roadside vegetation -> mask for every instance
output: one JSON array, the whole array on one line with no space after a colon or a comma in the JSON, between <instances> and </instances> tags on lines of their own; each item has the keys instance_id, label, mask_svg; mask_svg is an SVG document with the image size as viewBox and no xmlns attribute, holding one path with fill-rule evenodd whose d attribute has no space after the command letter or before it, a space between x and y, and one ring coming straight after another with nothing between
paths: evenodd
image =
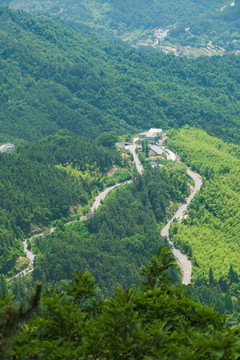
<instances>
[{"instance_id":1,"label":"roadside vegetation","mask_svg":"<svg viewBox=\"0 0 240 360\"><path fill-rule=\"evenodd\" d=\"M239 27L240 2L236 0L235 6L224 0L155 0L84 0L80 1L46 0L0 0L0 143L12 141L17 149L12 153L0 153L0 360L50 359L93 360L143 359L184 360L235 360L240 358L240 244L239 240L240 228L240 58L236 55L205 57L191 59L164 54L153 50L140 51L118 40L116 36L135 45L141 33L153 37L152 29L170 26L168 45L200 48L214 39L221 54L225 43L228 53L237 51L240 42ZM142 150L139 154L145 170L142 176L138 174L132 155L125 149L115 148L115 142L122 140L131 141L132 135L149 127L168 129L167 146L177 153L182 161L168 161L162 156L152 158L147 142L141 140ZM175 245L191 259L193 265L192 286L181 286L181 274L166 240L160 234L163 227L190 193L193 182L186 172L187 165L203 177L203 186L189 206L182 222L172 221L170 236ZM108 194L94 213L89 212L97 193L117 183L125 183ZM13 276L30 265L21 241L26 238L28 249L36 254L31 272L26 276ZM34 11L37 15L9 9L8 5Z\"/></svg>"},{"instance_id":2,"label":"roadside vegetation","mask_svg":"<svg viewBox=\"0 0 240 360\"><path fill-rule=\"evenodd\" d=\"M172 131L167 142L191 168L205 177L205 182L199 194L196 195L194 202L190 204L187 218L180 224L175 222L169 231L174 244L189 256L193 264L193 279L196 289L195 294L200 300L213 305L222 313L235 313L237 323L239 319L239 308L240 304L238 275L240 274L240 262L239 258L240 246L239 242L240 224L240 196L239 192L240 184L240 146L224 143L223 141L210 136L202 130L186 128L179 131Z\"/></svg>"},{"instance_id":3,"label":"roadside vegetation","mask_svg":"<svg viewBox=\"0 0 240 360\"><path fill-rule=\"evenodd\" d=\"M19 256L24 256L23 248L21 240L32 233L37 232L44 227L48 227L56 220L66 221L77 217L88 211L90 205L97 193L105 187L109 181L109 177L105 175L108 169L115 165L119 173L111 180L115 182L129 176L130 167L124 170L126 165L120 154L116 149L99 146L94 142L75 135L67 131L61 131L57 134L43 139L35 143L26 142L18 146L15 152L11 154L5 153L0 153L0 170L1 174L0 191L1 200L0 205L0 272L5 275L11 275L15 268L16 261Z\"/></svg>"},{"instance_id":4,"label":"roadside vegetation","mask_svg":"<svg viewBox=\"0 0 240 360\"><path fill-rule=\"evenodd\" d=\"M44 288L53 287L60 290L69 279L73 279L72 275L75 270L92 272L101 289L98 295L109 296L113 294L116 284L125 289L132 284L137 284L139 280L138 269L145 264L149 256L158 252L159 247L165 244L160 235L160 229L167 219L188 194L187 177L186 172L175 167L167 168L149 170L142 176L137 176L133 183L119 188L113 191L98 210L85 221L78 221L65 226L63 222L56 222L57 229L51 234L44 237L38 237L34 239L31 245L32 250L37 254L33 273L25 279L16 279L13 283L10 290L18 301L23 301L34 288L36 281L42 281ZM174 283L180 281L180 271L175 271L171 274Z\"/></svg>"}]
</instances>

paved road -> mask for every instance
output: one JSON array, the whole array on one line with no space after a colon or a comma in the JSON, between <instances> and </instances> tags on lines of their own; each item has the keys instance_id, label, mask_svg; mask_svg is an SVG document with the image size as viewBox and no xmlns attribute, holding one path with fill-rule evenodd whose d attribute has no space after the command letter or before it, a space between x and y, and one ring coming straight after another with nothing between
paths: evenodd
<instances>
[{"instance_id":1,"label":"paved road","mask_svg":"<svg viewBox=\"0 0 240 360\"><path fill-rule=\"evenodd\" d=\"M122 183L118 183L105 189L97 195L90 209L90 214L97 210L97 209L101 204L101 203L114 188L121 186L125 184L133 182L131 181L133 180L129 180ZM12 277L7 280L10 280L16 278L20 276L25 276L29 274L33 271L33 264L34 258L37 256L32 251L27 249L27 239L24 239L23 241L24 249L25 254L26 253L27 257L30 261L28 267L24 270L20 272ZM36 237L43 236L50 234L55 231L56 227L52 227L52 228L45 230L38 234L34 235L30 237L30 241L34 238ZM87 215L80 217L80 220L84 220L87 219ZM77 220L73 220L68 222L67 225L72 223L76 221Z\"/></svg>"},{"instance_id":2,"label":"paved road","mask_svg":"<svg viewBox=\"0 0 240 360\"><path fill-rule=\"evenodd\" d=\"M197 192L201 187L202 183L201 177L197 174L190 170L187 170L188 175L194 180L195 184L194 189L191 193L187 199L185 204L183 204L180 206L175 214L164 227L161 232L162 237L167 237L167 239L169 243L172 248L172 251L180 266L182 270L183 276L182 283L186 285L191 283L191 279L192 265L190 261L188 259L186 255L182 254L179 250L175 248L172 242L169 237L169 229L171 224L175 218L179 221L181 221L185 211L187 210L187 207L192 199L193 199Z\"/></svg>"},{"instance_id":3,"label":"paved road","mask_svg":"<svg viewBox=\"0 0 240 360\"><path fill-rule=\"evenodd\" d=\"M190 177L194 180L195 185L193 190L187 199L185 203L180 206L172 218L168 222L161 231L161 236L166 237L169 243L172 248L172 251L178 263L181 268L183 276L182 281L183 284L187 285L191 283L192 264L190 260L188 260L187 256L181 253L180 250L176 249L173 244L169 237L169 228L171 224L175 218L179 221L181 221L188 206L190 202L194 197L199 189L201 188L202 182L201 178L199 175L188 169L187 172ZM173 152L168 149L163 149L156 145L150 145L152 150L159 154L165 153L168 160L174 161L176 160L176 156ZM140 174L144 173L144 169L135 151L136 146L135 144L127 147L133 155L136 166ZM136 138L132 141L134 142L139 139Z\"/></svg>"},{"instance_id":4,"label":"paved road","mask_svg":"<svg viewBox=\"0 0 240 360\"><path fill-rule=\"evenodd\" d=\"M166 150L167 160L175 161L177 158L176 156L171 150L167 149Z\"/></svg>"},{"instance_id":5,"label":"paved road","mask_svg":"<svg viewBox=\"0 0 240 360\"><path fill-rule=\"evenodd\" d=\"M186 203L181 205L173 217L169 221L161 231L161 235L165 237L166 236L169 242L172 247L172 251L180 266L182 270L183 276L182 284L189 284L191 281L191 275L192 267L191 263L187 258L187 257L174 247L169 237L169 228L174 218L181 220L188 205L202 185L202 181L200 176L188 169L189 176L191 176L195 183L194 189L187 199ZM107 188L98 194L93 203L89 212L92 213L101 205L101 203L112 190L117 187L131 182L132 180L125 181L127 182L116 184ZM27 238L23 242L24 247L27 257L30 261L29 266L24 270L17 274L13 277L8 279L10 280L17 277L22 275L25 276L33 271L33 262L36 255L32 252L27 249ZM137 169L140 174L143 174L144 169L136 153L136 147L135 143L126 147L133 155L134 161L136 165ZM30 239L30 241L37 236L43 236L53 232L56 228L52 228L37 235L33 235ZM176 160L175 154L168 150L167 151L169 154L169 160ZM87 216L82 216L81 219L82 220L87 218ZM72 220L69 224L73 222Z\"/></svg>"},{"instance_id":6,"label":"paved road","mask_svg":"<svg viewBox=\"0 0 240 360\"><path fill-rule=\"evenodd\" d=\"M24 251L27 255L27 257L30 261L28 267L24 270L20 272L14 276L9 279L9 280L20 276L20 275L25 276L33 271L33 262L36 255L27 249L27 240L26 238L23 242L24 247Z\"/></svg>"},{"instance_id":7,"label":"paved road","mask_svg":"<svg viewBox=\"0 0 240 360\"><path fill-rule=\"evenodd\" d=\"M22 275L23 276L25 276L29 274L33 271L33 264L34 258L37 256L30 250L28 250L27 245L27 240L29 239L24 239L23 241L24 249L25 254L26 252L27 257L30 261L28 267L15 275L7 279L8 280L10 280L18 277ZM52 228L45 230L38 234L34 235L29 238L30 242L35 238L39 236L44 236L48 234L51 234L56 228L52 227L54 228Z\"/></svg>"},{"instance_id":8,"label":"paved road","mask_svg":"<svg viewBox=\"0 0 240 360\"><path fill-rule=\"evenodd\" d=\"M121 186L125 184L130 183L133 181L131 180L127 180L129 181L124 181L126 182L116 184L107 188L98 194L94 201L94 202L91 207L90 212L91 213L92 213L101 205L101 201L103 201L109 193L110 192L117 187Z\"/></svg>"},{"instance_id":9,"label":"paved road","mask_svg":"<svg viewBox=\"0 0 240 360\"><path fill-rule=\"evenodd\" d=\"M194 180L195 185L193 190L189 196L186 200L186 202L179 207L175 214L168 222L161 231L161 236L166 237L169 243L172 248L172 251L178 263L181 268L183 276L182 283L186 285L191 283L192 264L190 260L188 260L187 256L181 253L180 250L176 249L173 244L169 237L169 228L171 224L175 218L179 221L181 221L188 206L190 202L194 197L199 189L201 188L202 182L201 177L197 174L190 170L187 170L188 175ZM168 160L174 161L176 160L176 156L173 152L168 149L163 149L156 145L150 145L151 149L157 153L161 155L162 153L166 154ZM142 164L141 164L135 151L135 144L127 147L133 155L136 166L141 175L144 171ZM135 138L134 142L139 138Z\"/></svg>"},{"instance_id":10,"label":"paved road","mask_svg":"<svg viewBox=\"0 0 240 360\"><path fill-rule=\"evenodd\" d=\"M134 144L126 146L126 150L127 148L131 153L133 155L135 166L136 164L137 171L141 174L143 174L144 170L142 163L140 162L138 157L136 153L136 146L137 145Z\"/></svg>"},{"instance_id":11,"label":"paved road","mask_svg":"<svg viewBox=\"0 0 240 360\"><path fill-rule=\"evenodd\" d=\"M161 146L149 144L151 149L156 153L160 155L161 155L165 154L167 159L168 160L175 161L177 158L175 154L171 151L167 149L163 149Z\"/></svg>"}]
</instances>

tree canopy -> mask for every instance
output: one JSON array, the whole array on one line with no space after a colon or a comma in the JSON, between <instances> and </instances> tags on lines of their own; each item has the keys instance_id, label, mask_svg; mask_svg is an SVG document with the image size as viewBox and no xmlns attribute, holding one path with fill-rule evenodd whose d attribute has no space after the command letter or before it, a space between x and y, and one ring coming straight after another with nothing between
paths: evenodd
<instances>
[{"instance_id":1,"label":"tree canopy","mask_svg":"<svg viewBox=\"0 0 240 360\"><path fill-rule=\"evenodd\" d=\"M189 292L188 288L182 285L173 287L166 272L174 263L171 253L165 248L160 248L158 255L152 256L147 265L141 270L142 282L136 287L130 287L124 291L118 287L113 297L98 301L94 298L97 291L97 287L91 274L75 272L73 283L68 283L61 292L54 290L47 291L42 297L39 305L40 291L40 285L26 310L14 308L9 298L1 298L1 315L0 330L2 335L1 342L2 359L28 359L32 357L36 359L46 358L51 359L151 359L213 359L227 359L232 360L240 357L239 338L239 331L227 327L222 318L214 311L194 301Z\"/></svg>"},{"instance_id":2,"label":"tree canopy","mask_svg":"<svg viewBox=\"0 0 240 360\"><path fill-rule=\"evenodd\" d=\"M114 164L121 168L122 162L120 154L114 149L109 149L99 146L93 142L64 130L55 135L47 137L36 143L23 143L17 147L15 153L0 153L0 173L2 174L0 182L0 272L6 275L16 269L16 261L19 256L24 256L21 240L35 230L48 226L55 220L68 218L71 214L71 209L80 210L79 214L88 210L88 205L93 199L96 193L104 187L105 172Z\"/></svg>"},{"instance_id":3,"label":"tree canopy","mask_svg":"<svg viewBox=\"0 0 240 360\"><path fill-rule=\"evenodd\" d=\"M191 257L193 265L193 279L196 289L195 294L197 298L206 303L214 305L216 309L222 313L231 313L232 317L229 323L234 324L239 323L239 306L240 302L238 274L240 273L239 250L240 215L239 211L240 197L239 192L240 182L240 149L239 145L227 144L216 138L208 135L202 130L185 128L178 132L173 132L168 141L171 146L179 153L181 158L190 166L205 178L205 184L190 205L188 215L185 221L180 224L175 223L170 230L171 237L176 245Z\"/></svg>"},{"instance_id":4,"label":"tree canopy","mask_svg":"<svg viewBox=\"0 0 240 360\"><path fill-rule=\"evenodd\" d=\"M96 33L91 36L77 33L64 25L52 20L0 7L0 30L1 34L0 53L0 140L7 141L22 138L33 141L56 132L61 129L68 129L77 134L91 138L97 138L101 133L115 131L118 135L135 132L152 126L161 128L178 127L188 124L202 128L210 133L235 143L239 142L239 94L240 90L239 73L240 61L238 56L202 57L194 60L156 53L150 54L138 51L107 39Z\"/></svg>"}]
</instances>

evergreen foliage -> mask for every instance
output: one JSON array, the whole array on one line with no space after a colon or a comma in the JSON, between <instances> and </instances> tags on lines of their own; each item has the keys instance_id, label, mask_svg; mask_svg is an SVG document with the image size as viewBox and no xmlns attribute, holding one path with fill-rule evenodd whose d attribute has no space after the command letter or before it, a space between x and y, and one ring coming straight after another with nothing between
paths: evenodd
<instances>
[{"instance_id":1,"label":"evergreen foliage","mask_svg":"<svg viewBox=\"0 0 240 360\"><path fill-rule=\"evenodd\" d=\"M195 302L186 287L182 286L173 287L166 272L174 263L171 252L165 248L160 248L158 255L152 256L147 265L141 272L142 281L136 288L130 287L124 291L118 287L113 297L99 301L95 300L94 296L97 290L93 277L88 273L74 273L74 283L70 283L60 292L51 289L42 296L40 307L34 312L33 303L37 304L39 296L35 295L36 302L30 303L28 319L25 315L28 311L23 310L13 311L13 306L8 298L2 300L0 330L3 335L1 349L2 359L27 359L31 358L40 359L133 359L179 359L212 360L223 359L234 360L240 356L239 339L239 331L228 328L221 317L213 310Z\"/></svg>"},{"instance_id":2,"label":"evergreen foliage","mask_svg":"<svg viewBox=\"0 0 240 360\"><path fill-rule=\"evenodd\" d=\"M25 143L19 146L13 154L0 153L0 173L2 174L0 182L0 273L6 274L15 267L17 257L24 255L21 240L33 231L33 225L40 227L49 226L52 220L70 217L70 206L87 205L94 195L104 186L102 174L114 164L122 164L120 155L116 150L99 147L93 142L72 134L66 131L61 131L57 134L43 139L37 143ZM71 168L69 172L64 170ZM77 172L78 176L73 175Z\"/></svg>"},{"instance_id":3,"label":"evergreen foliage","mask_svg":"<svg viewBox=\"0 0 240 360\"><path fill-rule=\"evenodd\" d=\"M197 295L208 304L214 304L218 297L218 302L216 306L219 311L229 313L232 305L224 305L230 294L235 305L234 311L236 319L238 323L239 304L240 300L239 296L238 285L232 286L232 282L238 284L238 275L240 271L239 250L240 215L239 210L240 198L239 194L240 182L240 150L239 145L227 144L220 140L210 136L200 130L185 128L178 132L173 132L168 142L180 155L183 160L195 170L205 177L205 184L189 208L188 217L182 224L175 223L170 230L172 239L177 246L183 249L187 246L191 249L191 257L193 264L193 278L196 285L200 281L196 291ZM203 277L207 278L209 273L210 290L204 291L207 280L201 283ZM223 302L223 307L218 303Z\"/></svg>"},{"instance_id":4,"label":"evergreen foliage","mask_svg":"<svg viewBox=\"0 0 240 360\"><path fill-rule=\"evenodd\" d=\"M148 54L117 44L113 44L99 35L90 37L80 35L61 24L39 17L35 17L23 12L15 11L2 7L0 11L0 30L1 34L0 53L0 140L7 141L17 138L32 140L55 133L62 128L71 130L75 133L94 139L103 132L116 131L118 135L152 127L181 127L185 124L195 125L204 129L213 134L233 142L239 142L239 73L240 61L238 56L203 58L193 60L160 54Z\"/></svg>"},{"instance_id":5,"label":"evergreen foliage","mask_svg":"<svg viewBox=\"0 0 240 360\"><path fill-rule=\"evenodd\" d=\"M65 281L72 278L73 272L77 270L91 272L100 286L101 291L104 295L111 296L117 284L124 289L131 285L139 282L138 270L146 261L151 254L156 254L160 244L164 245L160 235L159 221L161 225L169 214L169 207L170 201L177 204L185 198L188 192L185 172L174 169L162 169L148 172L142 177L137 177L133 184L127 185L116 190L107 198L97 212L92 215L86 222L76 222L54 232L50 236L36 238L32 247L38 253L32 277L34 281L43 281L45 285L61 289ZM176 272L172 274L174 283L180 278Z\"/></svg>"},{"instance_id":6,"label":"evergreen foliage","mask_svg":"<svg viewBox=\"0 0 240 360\"><path fill-rule=\"evenodd\" d=\"M137 44L140 39L153 39L154 30L160 28L166 30L170 30L165 41L165 45L184 46L191 46L196 48L209 45L209 41L218 48L222 47L228 51L239 50L240 33L239 28L239 21L240 6L239 1L213 0L210 1L204 0L197 2L194 0L181 0L177 1L173 0L139 0L137 4L135 0L85 0L78 3L73 0L68 1L60 0L24 0L1 0L0 4L27 10L39 14L47 15L64 22L71 26L78 31L83 31L88 34L96 30L120 36L125 40L131 43Z\"/></svg>"}]
</instances>

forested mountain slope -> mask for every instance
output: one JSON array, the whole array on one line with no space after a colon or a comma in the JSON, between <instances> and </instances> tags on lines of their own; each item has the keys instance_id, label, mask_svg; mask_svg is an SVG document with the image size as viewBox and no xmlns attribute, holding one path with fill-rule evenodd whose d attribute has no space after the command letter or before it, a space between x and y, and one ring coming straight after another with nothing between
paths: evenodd
<instances>
[{"instance_id":1,"label":"forested mountain slope","mask_svg":"<svg viewBox=\"0 0 240 360\"><path fill-rule=\"evenodd\" d=\"M149 256L158 252L158 247L164 245L164 240L159 233L161 227L184 200L189 193L188 178L184 168L176 164L171 164L160 170L150 169L142 176L135 177L132 184L125 185L114 190L103 203L99 209L86 219L69 223L64 225L63 221L55 221L56 229L51 233L45 233L44 236L35 237L27 243L37 255L34 261L34 270L29 276L16 278L7 285L4 276L0 276L0 294L4 291L13 295L15 300L26 301L38 281L42 281L44 290L50 287L61 290L68 280L73 279L73 274L76 270L92 272L100 286L99 297L112 295L117 285L124 289L133 284L139 283L138 269L145 264ZM173 283L180 282L180 270L170 272Z\"/></svg>"},{"instance_id":2,"label":"forested mountain slope","mask_svg":"<svg viewBox=\"0 0 240 360\"><path fill-rule=\"evenodd\" d=\"M136 45L140 41L149 39L152 43L158 44L154 39L154 31L157 29L169 30L165 40L161 39L160 43L164 45L163 49L166 51L173 49L179 53L181 51L177 46L190 46L196 49L205 48L205 53L216 53L219 47L223 48L227 51L240 50L240 40L239 17L240 1L223 0L219 1L214 0L210 1L180 0L181 1L169 0L145 0L147 1L123 0L86 0L79 2L72 0L67 2L63 0L53 1L39 0L27 0L23 1L17 0L1 0L0 4L6 4L13 8L27 10L39 14L44 14L66 22L70 25L79 30L85 27L93 28L119 36L123 39ZM201 52L192 51L193 54L201 54ZM170 46L168 49L166 45Z\"/></svg>"},{"instance_id":3,"label":"forested mountain slope","mask_svg":"<svg viewBox=\"0 0 240 360\"><path fill-rule=\"evenodd\" d=\"M30 143L19 146L13 154L0 153L0 172L1 176L0 183L0 273L9 275L13 270L17 270L16 263L17 258L24 255L21 240L37 228L50 225L53 220L69 217L71 208L85 207L98 191L103 188L103 173L114 164L121 164L121 157L116 150L99 147L93 142L63 131L58 134L44 139L37 143Z\"/></svg>"},{"instance_id":4,"label":"forested mountain slope","mask_svg":"<svg viewBox=\"0 0 240 360\"><path fill-rule=\"evenodd\" d=\"M169 33L169 41L173 41L173 43L201 48L204 44L208 50L214 50L214 45L217 45L217 49L222 50L222 53L232 53L239 54L240 50L240 27L239 23L240 11L240 0L235 1L225 1L224 6L217 4L217 11L211 12L198 16L194 16L189 19L181 20Z\"/></svg>"},{"instance_id":5,"label":"forested mountain slope","mask_svg":"<svg viewBox=\"0 0 240 360\"><path fill-rule=\"evenodd\" d=\"M125 289L132 284L137 284L139 280L138 270L146 261L151 254L156 254L159 247L164 244L159 231L159 223L163 224L165 219L169 216L174 207L185 199L189 191L187 184L187 176L184 169L172 168L159 171L148 171L143 177L139 177L131 184L115 190L104 203L99 210L88 219L86 223L80 222L65 227L44 238L39 238L34 241L32 247L38 254L32 276L35 281L43 281L45 288L50 285L60 289L66 280L72 279L72 274L76 270L92 272L100 286L101 294L109 296L113 294L116 284ZM174 274L174 282L176 282L176 274Z\"/></svg>"},{"instance_id":6,"label":"forested mountain slope","mask_svg":"<svg viewBox=\"0 0 240 360\"><path fill-rule=\"evenodd\" d=\"M214 0L210 2L206 1L197 2L192 0L182 0L178 1L172 0L168 1L164 0L149 0L136 2L135 0L106 0L102 1L98 0L82 1L80 3L73 0L67 1L61 0L53 1L39 0L41 1L29 0L22 1L18 0L5 0L0 3L6 4L13 8L27 10L32 12L48 14L72 22L80 22L104 28L108 30L118 30L119 34L124 31L135 30L141 28L145 30L177 23L180 20L204 14L214 10L226 4L224 0L218 1Z\"/></svg>"},{"instance_id":7,"label":"forested mountain slope","mask_svg":"<svg viewBox=\"0 0 240 360\"><path fill-rule=\"evenodd\" d=\"M95 297L99 290L91 274L75 272L74 282L67 283L61 292L51 289L44 294L40 302L41 285L39 284L35 293L27 307L15 307L10 298L1 297L1 317L0 321L1 341L0 355L2 359L67 359L77 360L82 359L103 359L116 360L125 359L202 360L238 359L240 354L238 329L230 329L216 312L194 301L186 287L181 286L173 287L167 273L173 264L170 252L165 249L161 249L157 256L153 256L141 271L142 281L137 287L130 286L125 292L120 288L116 289L115 294L111 298L98 301Z\"/></svg>"},{"instance_id":8,"label":"forested mountain slope","mask_svg":"<svg viewBox=\"0 0 240 360\"><path fill-rule=\"evenodd\" d=\"M189 208L188 217L180 224L174 223L171 228L170 235L175 245L189 255L193 264L193 278L196 297L209 305L213 305L216 309L222 313L232 314L230 323L239 323L239 316L240 302L239 291L240 285L239 281L240 269L239 253L240 249L239 239L240 227L240 214L239 210L240 198L239 190L240 186L240 145L228 145L220 140L210 136L200 130L185 128L178 132L173 132L169 141L171 145L180 155L183 160L205 178L205 184Z\"/></svg>"},{"instance_id":9,"label":"forested mountain slope","mask_svg":"<svg viewBox=\"0 0 240 360\"><path fill-rule=\"evenodd\" d=\"M238 57L216 57L193 60L158 54L146 54L120 46L112 45L101 37L84 37L53 21L35 17L22 12L11 11L5 7L0 9L0 30L1 34L0 53L1 70L0 75L0 140L7 141L15 137L33 140L55 132L62 128L70 129L76 133L90 137L95 137L101 132L115 129L119 134L151 127L178 127L189 124L204 128L209 132L232 141L238 141L239 137L240 89L239 75L240 61Z\"/></svg>"},{"instance_id":10,"label":"forested mountain slope","mask_svg":"<svg viewBox=\"0 0 240 360\"><path fill-rule=\"evenodd\" d=\"M174 239L181 244L184 238L188 241L197 264L193 274L208 273L209 268L212 267L216 277L227 274L230 264L234 265L238 273L240 273L240 264L238 255L240 223L239 208L240 199L239 195L240 165L240 147L226 144L220 140L213 137L209 136L203 131L191 129L183 129L171 137L170 143L181 155L184 160L194 169L202 175L206 177L206 184L196 198L195 203L191 208L189 219L186 221L186 225L182 224L176 224L174 231Z\"/></svg>"}]
</instances>

